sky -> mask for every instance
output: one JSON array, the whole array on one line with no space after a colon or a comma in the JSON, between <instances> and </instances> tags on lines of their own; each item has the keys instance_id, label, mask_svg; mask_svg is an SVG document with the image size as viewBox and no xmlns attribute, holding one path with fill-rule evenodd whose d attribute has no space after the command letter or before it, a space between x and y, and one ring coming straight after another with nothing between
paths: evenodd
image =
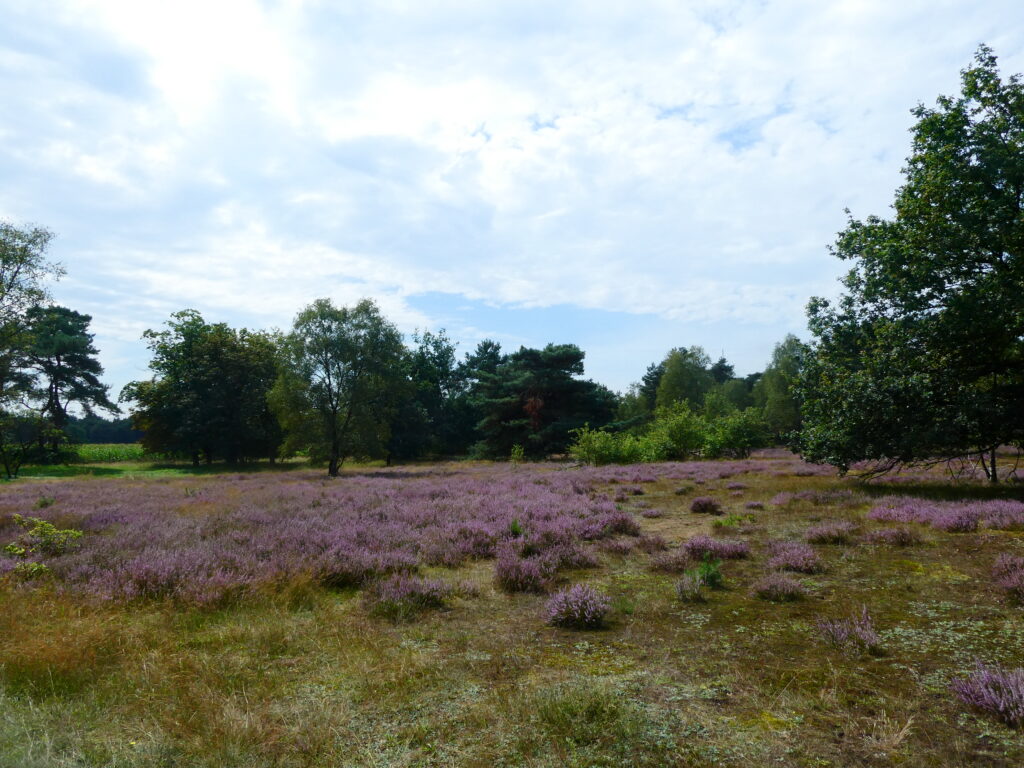
<instances>
[{"instance_id":1,"label":"sky","mask_svg":"<svg viewBox=\"0 0 1024 768\"><path fill-rule=\"evenodd\" d=\"M672 347L701 345L715 358L724 353L741 375L763 369L774 345L789 332L807 338L804 309L810 295L835 296L844 266L827 249L851 214L886 216L910 145L911 107L958 91L960 74L981 42L995 49L1003 75L1024 71L1024 3L1019 0L696 0L612 2L479 2L291 0L0 0L0 219L45 226L56 234L50 253L68 272L51 290L55 301L93 316L92 328L111 391L150 374L143 334L186 307L235 326L287 329L298 310L321 296L343 305L370 296L403 332L445 328L464 354L489 337L507 349L571 342L585 350L587 376L622 391Z\"/></svg>"}]
</instances>

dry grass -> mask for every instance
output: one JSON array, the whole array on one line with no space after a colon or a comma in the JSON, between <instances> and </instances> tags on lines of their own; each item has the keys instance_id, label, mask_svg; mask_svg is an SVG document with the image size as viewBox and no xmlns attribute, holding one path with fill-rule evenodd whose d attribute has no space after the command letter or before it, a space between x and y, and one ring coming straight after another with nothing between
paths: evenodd
<instances>
[{"instance_id":1,"label":"dry grass","mask_svg":"<svg viewBox=\"0 0 1024 768\"><path fill-rule=\"evenodd\" d=\"M993 588L987 574L997 552L1024 552L1020 533L945 534L928 530L926 545L906 549L858 544L817 548L828 566L825 573L802 579L811 593L805 601L776 605L752 597L748 586L766 572L767 543L780 538L798 539L816 521L847 518L870 530L863 498L848 505L767 507L743 536L753 543L752 559L723 564L727 585L704 604L681 604L674 595L675 576L650 570L648 554L602 555L602 567L569 575L611 594L614 606L608 630L590 633L551 628L543 620L544 595L503 595L492 586L492 562L477 562L454 571L429 569L429 576L477 585L478 595L454 598L451 608L400 626L371 618L355 592L329 592L301 582L272 595L215 610L186 609L169 604L85 605L51 590L0 589L0 767L230 766L698 766L1021 765L1024 761L1024 737L1008 728L962 711L946 690L949 679L971 668L975 657L1017 666L1024 664L1024 615ZM814 621L843 616L860 603L869 607L886 649L882 657L846 655L815 640ZM733 497L722 480L699 488L720 500L727 513L746 514L745 501L767 500L780 491L853 487L847 480L773 475L767 471L742 476L743 494ZM640 524L675 545L710 529L710 521L688 511L689 497L674 494L678 481L647 484L644 501L666 512Z\"/></svg>"}]
</instances>

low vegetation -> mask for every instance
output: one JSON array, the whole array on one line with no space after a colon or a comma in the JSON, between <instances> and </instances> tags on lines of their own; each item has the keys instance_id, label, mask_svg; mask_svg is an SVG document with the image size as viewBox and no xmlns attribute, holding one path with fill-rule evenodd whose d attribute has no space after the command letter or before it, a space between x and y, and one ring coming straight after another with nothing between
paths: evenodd
<instances>
[{"instance_id":1,"label":"low vegetation","mask_svg":"<svg viewBox=\"0 0 1024 768\"><path fill-rule=\"evenodd\" d=\"M748 460L578 467L556 464L450 464L345 470L336 482L310 470L226 474L103 476L21 481L0 497L0 544L14 546L0 558L0 763L21 766L459 766L939 765L1015 765L1024 759L1019 704L1024 628L1019 599L1024 557L1015 523L1024 508L1011 489L989 489L974 479L952 484L937 471L860 484L775 451ZM962 533L932 524L951 510L972 510L978 529ZM686 484L721 506L719 517L692 512ZM16 569L29 559L47 569L28 578ZM738 525L713 526L733 516Z\"/></svg>"}]
</instances>

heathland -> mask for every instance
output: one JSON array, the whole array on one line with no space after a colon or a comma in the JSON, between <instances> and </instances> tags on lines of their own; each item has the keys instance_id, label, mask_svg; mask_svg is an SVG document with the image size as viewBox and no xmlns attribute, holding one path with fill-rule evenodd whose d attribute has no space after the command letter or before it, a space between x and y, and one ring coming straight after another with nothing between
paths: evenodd
<instances>
[{"instance_id":1,"label":"heathland","mask_svg":"<svg viewBox=\"0 0 1024 768\"><path fill-rule=\"evenodd\" d=\"M0 556L0 766L357 766L1018 765L1024 762L1024 682L1014 677L1024 655L1024 507L1013 484L994 487L942 466L859 482L781 451L763 451L746 460L585 467L564 463L456 463L346 468L336 480L301 466L237 473L127 465L77 466L78 476L24 478L0 496L0 542L32 552Z\"/></svg>"}]
</instances>

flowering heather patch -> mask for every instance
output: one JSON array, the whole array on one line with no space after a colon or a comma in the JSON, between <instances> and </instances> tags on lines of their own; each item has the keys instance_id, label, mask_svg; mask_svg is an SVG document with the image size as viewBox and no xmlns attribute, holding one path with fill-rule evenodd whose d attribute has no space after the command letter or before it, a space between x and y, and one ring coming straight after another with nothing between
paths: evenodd
<instances>
[{"instance_id":1,"label":"flowering heather patch","mask_svg":"<svg viewBox=\"0 0 1024 768\"><path fill-rule=\"evenodd\" d=\"M748 557L750 552L749 542L738 539L716 539L706 535L699 535L692 538L682 546L692 559L699 560L706 557L717 559L742 559Z\"/></svg>"},{"instance_id":2,"label":"flowering heather patch","mask_svg":"<svg viewBox=\"0 0 1024 768\"><path fill-rule=\"evenodd\" d=\"M864 540L869 543L878 544L885 544L895 546L914 546L922 543L922 536L915 530L907 527L899 526L900 527L884 528L869 532L864 536Z\"/></svg>"},{"instance_id":3,"label":"flowering heather patch","mask_svg":"<svg viewBox=\"0 0 1024 768\"><path fill-rule=\"evenodd\" d=\"M510 549L504 549L498 555L495 565L495 580L501 589L509 593L524 592L540 593L547 591L557 570L557 563L549 557L522 557Z\"/></svg>"},{"instance_id":4,"label":"flowering heather patch","mask_svg":"<svg viewBox=\"0 0 1024 768\"><path fill-rule=\"evenodd\" d=\"M649 535L645 534L636 539L636 544L637 548L649 554L665 551L669 548L668 543L660 535Z\"/></svg>"},{"instance_id":5,"label":"flowering heather patch","mask_svg":"<svg viewBox=\"0 0 1024 768\"><path fill-rule=\"evenodd\" d=\"M785 506L792 502L795 498L795 494L791 492L781 492L772 497L769 503L775 506Z\"/></svg>"},{"instance_id":6,"label":"flowering heather patch","mask_svg":"<svg viewBox=\"0 0 1024 768\"><path fill-rule=\"evenodd\" d=\"M805 540L812 543L825 544L850 544L853 535L857 528L856 524L846 521L833 521L813 526L804 532Z\"/></svg>"},{"instance_id":7,"label":"flowering heather patch","mask_svg":"<svg viewBox=\"0 0 1024 768\"><path fill-rule=\"evenodd\" d=\"M639 539L627 539L614 538L605 540L600 543L599 548L603 551L613 555L622 556L630 554L638 544Z\"/></svg>"},{"instance_id":8,"label":"flowering heather patch","mask_svg":"<svg viewBox=\"0 0 1024 768\"><path fill-rule=\"evenodd\" d=\"M862 606L860 613L845 619L821 619L815 624L819 634L825 642L840 648L861 650L878 655L881 651L881 639L874 627L866 606Z\"/></svg>"},{"instance_id":9,"label":"flowering heather patch","mask_svg":"<svg viewBox=\"0 0 1024 768\"><path fill-rule=\"evenodd\" d=\"M771 556L768 563L770 567L782 570L811 574L823 571L824 567L816 551L810 546L802 542L792 541L780 541L773 543L770 547Z\"/></svg>"},{"instance_id":10,"label":"flowering heather patch","mask_svg":"<svg viewBox=\"0 0 1024 768\"><path fill-rule=\"evenodd\" d=\"M772 602L790 602L804 598L807 594L806 588L798 581L780 573L771 573L761 578L752 585L752 592L759 598Z\"/></svg>"},{"instance_id":11,"label":"flowering heather patch","mask_svg":"<svg viewBox=\"0 0 1024 768\"><path fill-rule=\"evenodd\" d=\"M759 501L749 501L743 506L749 510L764 510L764 503Z\"/></svg>"},{"instance_id":12,"label":"flowering heather patch","mask_svg":"<svg viewBox=\"0 0 1024 768\"><path fill-rule=\"evenodd\" d=\"M741 482L730 482L725 486L727 490L734 491L745 490L748 486Z\"/></svg>"},{"instance_id":13,"label":"flowering heather patch","mask_svg":"<svg viewBox=\"0 0 1024 768\"><path fill-rule=\"evenodd\" d=\"M599 540L621 533L638 536L640 528L632 514L615 508L610 500L578 492L593 485L584 473L556 471L538 464L536 468L472 467L415 471L398 469L346 474L332 482L315 472L241 474L189 479L187 488L181 479L103 479L11 486L0 499L0 541L13 540L18 532L9 525L10 514L31 509L41 494L56 501L36 514L84 532L76 547L44 559L59 590L106 599L167 598L195 603L214 603L230 597L282 587L292 580L311 578L331 587L357 587L393 574L412 574L422 565L458 566L470 560L494 558L505 541L521 540L549 555L554 568L579 566L584 556L566 546L582 540ZM540 576L547 576L551 566L545 565Z\"/></svg>"},{"instance_id":14,"label":"flowering heather patch","mask_svg":"<svg viewBox=\"0 0 1024 768\"><path fill-rule=\"evenodd\" d=\"M1013 601L1024 605L1024 557L1011 555L1006 552L997 557L992 571L995 582Z\"/></svg>"},{"instance_id":15,"label":"flowering heather patch","mask_svg":"<svg viewBox=\"0 0 1024 768\"><path fill-rule=\"evenodd\" d=\"M650 569L668 573L681 573L685 571L693 565L693 563L687 551L682 548L676 548L652 556L650 563Z\"/></svg>"},{"instance_id":16,"label":"flowering heather patch","mask_svg":"<svg viewBox=\"0 0 1024 768\"><path fill-rule=\"evenodd\" d=\"M551 597L546 606L547 619L550 624L561 627L581 629L595 629L603 626L605 618L611 606L611 600L605 595L584 584L576 584L569 588L558 592Z\"/></svg>"},{"instance_id":17,"label":"flowering heather patch","mask_svg":"<svg viewBox=\"0 0 1024 768\"><path fill-rule=\"evenodd\" d=\"M371 613L396 621L411 619L424 610L444 607L453 590L440 580L428 580L406 575L394 575L371 585L364 596L364 601Z\"/></svg>"},{"instance_id":18,"label":"flowering heather patch","mask_svg":"<svg viewBox=\"0 0 1024 768\"><path fill-rule=\"evenodd\" d=\"M951 683L950 689L964 704L997 718L1010 727L1017 728L1024 726L1024 668L1006 669L999 667L988 667L978 660L976 670L966 678L956 680Z\"/></svg>"},{"instance_id":19,"label":"flowering heather patch","mask_svg":"<svg viewBox=\"0 0 1024 768\"><path fill-rule=\"evenodd\" d=\"M704 496L693 498L690 504L690 511L694 513L719 515L724 513L719 502L712 497Z\"/></svg>"},{"instance_id":20,"label":"flowering heather patch","mask_svg":"<svg viewBox=\"0 0 1024 768\"><path fill-rule=\"evenodd\" d=\"M949 502L933 501L907 496L889 496L880 499L868 514L869 518L888 521L922 523L947 532L970 532L978 529L979 524L998 530L1024 529L1024 503L1010 500L964 501Z\"/></svg>"}]
</instances>

